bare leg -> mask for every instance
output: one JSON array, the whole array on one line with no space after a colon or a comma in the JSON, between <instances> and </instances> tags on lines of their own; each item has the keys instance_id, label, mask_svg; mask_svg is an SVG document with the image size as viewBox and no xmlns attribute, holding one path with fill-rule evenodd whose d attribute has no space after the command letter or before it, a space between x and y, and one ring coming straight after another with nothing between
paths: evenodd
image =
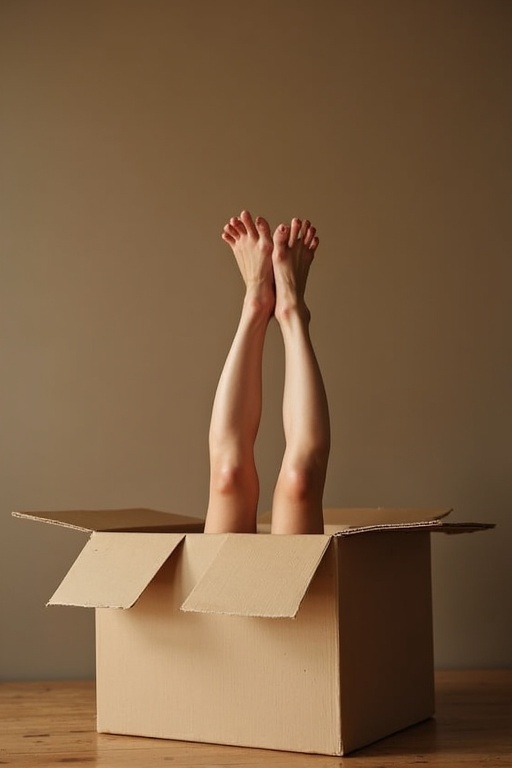
<instances>
[{"instance_id":1,"label":"bare leg","mask_svg":"<svg viewBox=\"0 0 512 768\"><path fill-rule=\"evenodd\" d=\"M259 485L254 459L254 446L261 415L262 385L262 357L266 330L274 309L275 300L271 254L273 247L269 226L265 219L258 217L255 223L248 211L243 211L240 217L232 218L221 236L231 246L246 286L246 290L239 325L221 375L215 397L212 413L209 438L210 452L210 495L205 527L206 533L237 532L255 532Z\"/></svg>"},{"instance_id":2,"label":"bare leg","mask_svg":"<svg viewBox=\"0 0 512 768\"><path fill-rule=\"evenodd\" d=\"M327 400L322 378L309 333L310 312L305 303L304 296L308 273L318 242L314 229L308 221L293 219L290 226L280 225L274 234L273 266L276 291L275 315L283 335L286 371L283 402L283 417L286 447L280 472L274 494L272 512L272 532L286 534L323 533L322 501L330 444L330 426Z\"/></svg>"}]
</instances>

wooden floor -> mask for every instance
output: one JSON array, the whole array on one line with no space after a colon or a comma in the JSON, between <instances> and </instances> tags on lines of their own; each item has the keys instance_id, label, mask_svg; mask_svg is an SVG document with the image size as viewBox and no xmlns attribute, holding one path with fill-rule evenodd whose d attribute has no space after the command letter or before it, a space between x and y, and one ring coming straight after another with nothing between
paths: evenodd
<instances>
[{"instance_id":1,"label":"wooden floor","mask_svg":"<svg viewBox=\"0 0 512 768\"><path fill-rule=\"evenodd\" d=\"M443 766L457 768L461 766L512 767L512 671L437 672L437 715L435 719L406 730L345 758L340 758L100 734L95 733L94 683L88 682L0 683L0 764L44 768L69 765L106 768L202 766L210 768L250 766L267 766L271 768L332 768L339 765L354 768L387 768L405 766Z\"/></svg>"}]
</instances>

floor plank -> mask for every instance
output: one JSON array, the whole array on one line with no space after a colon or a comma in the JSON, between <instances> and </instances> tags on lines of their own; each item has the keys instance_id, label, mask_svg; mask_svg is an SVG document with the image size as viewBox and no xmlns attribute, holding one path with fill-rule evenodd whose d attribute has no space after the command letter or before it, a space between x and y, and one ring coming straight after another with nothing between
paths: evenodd
<instances>
[{"instance_id":1,"label":"floor plank","mask_svg":"<svg viewBox=\"0 0 512 768\"><path fill-rule=\"evenodd\" d=\"M229 768L267 766L271 768L331 768L342 766L357 768L397 768L401 766L421 765L451 768L474 768L478 766L512 768L512 670L488 670L484 671L441 671L436 674L437 702L436 718L385 739L348 757L340 758L102 734L95 732L95 695L93 683L68 681L25 683L0 682L0 764L42 768L55 768L67 765L115 768L195 766L213 768Z\"/></svg>"}]
</instances>

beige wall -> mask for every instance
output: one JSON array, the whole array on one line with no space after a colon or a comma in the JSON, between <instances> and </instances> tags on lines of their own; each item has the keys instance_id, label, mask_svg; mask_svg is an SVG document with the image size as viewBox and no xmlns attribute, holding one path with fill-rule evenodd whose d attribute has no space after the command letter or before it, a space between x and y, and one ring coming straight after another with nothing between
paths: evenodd
<instances>
[{"instance_id":1,"label":"beige wall","mask_svg":"<svg viewBox=\"0 0 512 768\"><path fill-rule=\"evenodd\" d=\"M11 509L143 506L203 516L207 498L207 428L214 387L236 322L243 288L229 250L218 237L225 219L245 207L269 217L273 225L296 214L313 218L322 240L309 291L314 335L332 408L333 446L325 502L330 505L454 506L457 518L499 522L496 532L433 541L437 666L511 665L512 428L511 173L511 3L494 0L257 0L72 0L3 0L0 6L1 108L1 475L0 492L1 592L0 678L91 676L94 670L93 617L88 611L42 607L85 540L82 535L10 519ZM281 452L282 348L274 327L266 349L265 410L258 447L263 509L268 506Z\"/></svg>"}]
</instances>

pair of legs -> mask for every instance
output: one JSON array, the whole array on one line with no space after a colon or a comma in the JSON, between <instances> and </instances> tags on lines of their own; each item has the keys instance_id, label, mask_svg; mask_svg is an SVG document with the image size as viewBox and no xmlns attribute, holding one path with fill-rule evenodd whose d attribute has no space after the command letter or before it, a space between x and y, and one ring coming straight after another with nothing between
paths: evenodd
<instances>
[{"instance_id":1,"label":"pair of legs","mask_svg":"<svg viewBox=\"0 0 512 768\"><path fill-rule=\"evenodd\" d=\"M207 533L238 532L246 533L255 532L259 491L259 482L254 457L254 446L260 421L262 405L262 363L264 342L268 324L274 314L282 332L285 354L285 378L283 402L283 419L286 447L272 502L272 532L286 534L323 533L322 501L330 444L330 430L327 400L320 371L309 334L310 313L304 299L307 277L318 243L315 230L308 221L293 219L290 225L280 224L272 236L268 222L260 216L253 220L249 212L244 211L225 226L222 237L231 247L246 286L246 291L238 327L220 378L213 406L209 436L210 458L210 495L205 527Z\"/></svg>"}]
</instances>

